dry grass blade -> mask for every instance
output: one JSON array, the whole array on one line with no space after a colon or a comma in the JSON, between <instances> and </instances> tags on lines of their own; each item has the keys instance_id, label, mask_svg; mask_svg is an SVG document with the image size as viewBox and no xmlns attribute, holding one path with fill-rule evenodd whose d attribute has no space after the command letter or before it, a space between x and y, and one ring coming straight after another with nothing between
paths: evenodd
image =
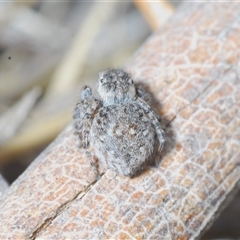
<instances>
[{"instance_id":1,"label":"dry grass blade","mask_svg":"<svg viewBox=\"0 0 240 240\"><path fill-rule=\"evenodd\" d=\"M111 17L116 6L116 2L112 1L113 2L105 4L101 2L97 2L93 4L92 8L85 20L79 29L76 37L73 43L62 62L58 67L55 72L52 79L46 95L46 98L59 96L60 95L68 90L72 90L77 86L78 79L81 75L82 70L92 44L94 39L108 19Z\"/></svg>"},{"instance_id":2,"label":"dry grass blade","mask_svg":"<svg viewBox=\"0 0 240 240\"><path fill-rule=\"evenodd\" d=\"M27 126L23 127L22 131L15 135L13 139L2 146L0 153L0 165L5 163L17 157L25 154L29 152L29 149L37 149L42 146L45 146L47 142L52 141L58 134L60 130L64 128L71 118L71 110L65 111L56 115L51 116L28 122Z\"/></svg>"},{"instance_id":3,"label":"dry grass blade","mask_svg":"<svg viewBox=\"0 0 240 240\"><path fill-rule=\"evenodd\" d=\"M69 42L70 34L68 30L58 26L39 13L31 9L25 8L21 8L16 11L15 15L6 22L0 32L0 43L3 51L0 58L0 75L2 83L0 87L0 100L4 102L9 102L22 94L36 84L43 86L46 85L47 78L52 70L58 62L66 47Z\"/></svg>"},{"instance_id":4,"label":"dry grass blade","mask_svg":"<svg viewBox=\"0 0 240 240\"><path fill-rule=\"evenodd\" d=\"M159 28L164 25L164 24L173 14L175 10L174 9L173 5L167 1L142 1L134 0L134 2L136 6L140 10L147 21L153 30L155 30Z\"/></svg>"},{"instance_id":5,"label":"dry grass blade","mask_svg":"<svg viewBox=\"0 0 240 240\"><path fill-rule=\"evenodd\" d=\"M17 131L27 117L29 113L32 109L41 94L41 90L38 87L33 89L24 96L8 110L0 116L0 133L1 131L0 140L0 145L1 145L11 138Z\"/></svg>"}]
</instances>

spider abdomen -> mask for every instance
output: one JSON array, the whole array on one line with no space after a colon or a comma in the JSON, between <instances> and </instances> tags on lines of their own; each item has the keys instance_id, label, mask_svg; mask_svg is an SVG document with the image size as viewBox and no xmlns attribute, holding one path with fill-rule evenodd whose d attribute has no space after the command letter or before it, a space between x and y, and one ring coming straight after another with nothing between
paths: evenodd
<instances>
[{"instance_id":1,"label":"spider abdomen","mask_svg":"<svg viewBox=\"0 0 240 240\"><path fill-rule=\"evenodd\" d=\"M128 176L134 176L145 167L154 150L155 136L154 128L151 122L143 110L133 101L128 103L116 105L110 105L110 106L101 108L95 117L90 132L90 142L98 159L102 162L109 168L121 174Z\"/></svg>"}]
</instances>

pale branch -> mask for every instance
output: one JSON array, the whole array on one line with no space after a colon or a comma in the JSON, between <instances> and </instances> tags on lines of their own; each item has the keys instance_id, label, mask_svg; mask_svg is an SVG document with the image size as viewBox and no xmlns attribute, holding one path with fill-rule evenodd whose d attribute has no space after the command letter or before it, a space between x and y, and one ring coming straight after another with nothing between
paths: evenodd
<instances>
[{"instance_id":1,"label":"pale branch","mask_svg":"<svg viewBox=\"0 0 240 240\"><path fill-rule=\"evenodd\" d=\"M240 5L236 3L206 3L184 3L169 22L158 32L154 34L126 65L125 69L132 73L134 79L144 82L161 105L159 112L163 117L167 138L166 148L158 167L149 169L136 178L123 177L102 169L103 175L97 182L84 153L77 145L77 138L73 133L72 125L68 127L32 164L10 187L1 200L0 209L0 239L8 239L157 239L196 239L204 232L211 222L219 213L225 201L230 198L239 185L240 179L240 114L239 110L240 74L239 58L240 54Z\"/></svg>"}]
</instances>

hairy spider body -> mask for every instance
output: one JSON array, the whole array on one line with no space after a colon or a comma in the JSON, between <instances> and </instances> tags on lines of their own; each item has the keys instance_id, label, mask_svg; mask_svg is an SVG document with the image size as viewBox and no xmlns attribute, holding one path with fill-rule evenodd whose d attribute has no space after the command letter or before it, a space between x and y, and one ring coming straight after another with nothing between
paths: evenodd
<instances>
[{"instance_id":1,"label":"hairy spider body","mask_svg":"<svg viewBox=\"0 0 240 240\"><path fill-rule=\"evenodd\" d=\"M150 107L147 103L149 99L149 95L145 92L141 86L135 86L129 74L119 69L112 69L99 74L99 80L98 91L101 101L93 96L90 87L84 87L82 91L82 99L77 104L75 108L73 117L75 130L79 134L81 145L86 149L91 162L95 167L95 173L98 174L97 168L93 159L98 159L102 162L109 168L120 174L127 176L134 176L144 169L153 153L155 145L155 139L157 135L159 146L159 152L163 148L165 140L164 132L161 127L159 122L160 118ZM94 152L93 156L88 149L90 146Z\"/></svg>"},{"instance_id":2,"label":"hairy spider body","mask_svg":"<svg viewBox=\"0 0 240 240\"><path fill-rule=\"evenodd\" d=\"M148 118L142 109L132 102L121 105L111 105L105 108L101 109L94 119L90 134L91 144L95 151L96 156L101 160L105 161L108 168L112 169L121 174L131 176L138 172L143 168L146 163L146 159L152 154L154 146L154 129Z\"/></svg>"}]
</instances>

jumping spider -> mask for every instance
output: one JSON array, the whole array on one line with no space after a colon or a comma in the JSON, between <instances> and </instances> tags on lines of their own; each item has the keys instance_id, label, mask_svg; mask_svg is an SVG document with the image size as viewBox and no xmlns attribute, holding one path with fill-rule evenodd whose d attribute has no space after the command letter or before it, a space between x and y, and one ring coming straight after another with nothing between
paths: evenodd
<instances>
[{"instance_id":1,"label":"jumping spider","mask_svg":"<svg viewBox=\"0 0 240 240\"><path fill-rule=\"evenodd\" d=\"M82 89L81 95L81 99L76 105L73 117L75 130L79 135L80 141L80 145L85 148L98 177L98 169L96 165L97 159L102 162L109 168L120 174L132 177L144 169L152 155L154 150L156 135L159 143L159 152L162 150L165 140L164 132L160 125L160 118L151 108L148 104L149 96L141 86L135 86L130 75L121 69L111 69L99 74L98 87L98 92L100 99L95 98L90 87L86 86Z\"/></svg>"}]
</instances>

